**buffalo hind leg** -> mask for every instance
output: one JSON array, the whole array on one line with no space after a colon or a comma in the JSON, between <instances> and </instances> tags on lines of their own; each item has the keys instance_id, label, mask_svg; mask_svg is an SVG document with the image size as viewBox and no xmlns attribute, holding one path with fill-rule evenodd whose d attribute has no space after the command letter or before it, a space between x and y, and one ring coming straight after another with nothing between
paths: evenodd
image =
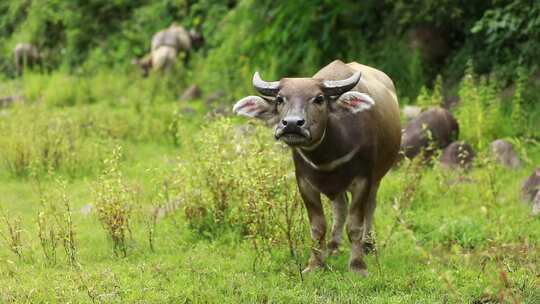
<instances>
[{"instance_id":1,"label":"buffalo hind leg","mask_svg":"<svg viewBox=\"0 0 540 304\"><path fill-rule=\"evenodd\" d=\"M320 192L312 186L305 180L301 178L298 178L298 185L300 193L307 210L311 228L311 236L314 243L311 250L311 256L308 265L302 273L306 273L324 266L325 254L325 245L326 223L321 199Z\"/></svg>"},{"instance_id":2,"label":"buffalo hind leg","mask_svg":"<svg viewBox=\"0 0 540 304\"><path fill-rule=\"evenodd\" d=\"M334 199L332 200L333 216L332 230L331 235L332 239L328 244L328 253L331 255L338 253L339 247L341 243L343 233L343 229L346 221L348 208L348 202L347 193L343 192Z\"/></svg>"},{"instance_id":3,"label":"buffalo hind leg","mask_svg":"<svg viewBox=\"0 0 540 304\"><path fill-rule=\"evenodd\" d=\"M370 179L364 179L358 180L358 179L353 182L351 189L352 195L352 200L349 212L347 224L347 231L349 239L351 243L351 253L349 263L350 270L362 276L368 276L367 266L363 259L364 250L363 246L364 230L364 222L367 212L368 199L372 190L372 185Z\"/></svg>"}]
</instances>

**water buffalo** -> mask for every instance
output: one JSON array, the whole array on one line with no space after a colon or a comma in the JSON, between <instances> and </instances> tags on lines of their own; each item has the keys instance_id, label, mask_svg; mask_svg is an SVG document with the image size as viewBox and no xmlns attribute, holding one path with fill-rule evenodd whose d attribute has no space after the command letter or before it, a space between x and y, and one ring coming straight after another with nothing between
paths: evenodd
<instances>
[{"instance_id":1,"label":"water buffalo","mask_svg":"<svg viewBox=\"0 0 540 304\"><path fill-rule=\"evenodd\" d=\"M340 244L344 226L347 220L347 233L352 245L349 266L351 270L361 275L367 275L367 267L363 260L365 242L369 239L376 202L376 196L381 180L393 165L398 155L401 134L398 103L393 82L387 75L377 69L354 62L346 64L337 60L323 68L311 78L284 78L279 81L268 82L261 79L258 72L253 75L253 86L262 96L247 96L237 102L232 110L237 114L260 119L274 125L274 136L292 148L297 184L308 213L311 227L311 236L315 243L305 273L323 266L327 250L331 253L337 252ZM325 241L326 223L321 198L322 193L332 201L333 217L331 240L327 246ZM349 208L347 192L351 193L351 204Z\"/></svg>"},{"instance_id":2,"label":"water buffalo","mask_svg":"<svg viewBox=\"0 0 540 304\"><path fill-rule=\"evenodd\" d=\"M183 27L174 23L170 26L154 34L151 41L151 52L142 58L133 60L133 64L139 65L139 66L143 71L143 76L147 76L150 70L157 71L163 71L169 69L174 65L177 56L181 51L187 54L194 48L200 47L202 45L203 41L202 35L193 29L188 31Z\"/></svg>"},{"instance_id":3,"label":"water buffalo","mask_svg":"<svg viewBox=\"0 0 540 304\"><path fill-rule=\"evenodd\" d=\"M406 157L412 159L423 151L426 158L430 158L436 148L443 149L456 139L459 134L459 126L456 120L448 110L440 107L435 107L423 112L410 122L406 127L403 134L401 144L401 149Z\"/></svg>"},{"instance_id":4,"label":"water buffalo","mask_svg":"<svg viewBox=\"0 0 540 304\"><path fill-rule=\"evenodd\" d=\"M28 67L29 68L35 65L40 63L41 59L41 56L36 46L32 44L28 43L18 43L15 47L13 51L14 62L15 68L17 75L21 75L24 69Z\"/></svg>"}]
</instances>

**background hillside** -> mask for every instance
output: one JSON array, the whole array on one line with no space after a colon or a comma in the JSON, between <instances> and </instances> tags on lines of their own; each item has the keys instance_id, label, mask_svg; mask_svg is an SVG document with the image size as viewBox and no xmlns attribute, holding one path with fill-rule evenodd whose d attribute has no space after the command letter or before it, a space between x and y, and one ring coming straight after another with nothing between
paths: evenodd
<instances>
[{"instance_id":1,"label":"background hillside","mask_svg":"<svg viewBox=\"0 0 540 304\"><path fill-rule=\"evenodd\" d=\"M436 0L317 0L281 1L259 0L90 0L0 0L0 303L540 303L540 221L530 204L523 202L521 188L540 163L540 2L520 0L464 1ZM329 259L326 269L305 277L300 272L309 257L311 242L307 214L297 192L289 149L272 139L272 132L261 124L230 116L233 102L252 93L251 76L258 69L268 81L287 76L308 76L336 58L363 63L381 69L395 81L401 106L447 106L460 124L460 139L471 145L475 155L470 169L446 170L440 163L438 150L429 163L405 160L384 178L379 194L375 223L376 251L365 258L371 275L362 279L347 271L348 241L338 255ZM203 33L206 44L195 52L180 55L173 70L165 74L154 73L145 79L131 61L149 53L151 35L175 22ZM33 42L44 55L44 65L16 75L12 52L18 42ZM510 142L521 165L511 168L502 167L494 158L489 145L498 138ZM194 83L203 93L190 99L181 93ZM326 218L331 220L330 203L325 199Z\"/></svg>"},{"instance_id":2,"label":"background hillside","mask_svg":"<svg viewBox=\"0 0 540 304\"><path fill-rule=\"evenodd\" d=\"M263 70L268 78L275 78L284 75L309 75L333 59L356 60L379 67L390 75L397 83L401 95L414 99L422 85L432 85L436 75L442 75L448 87L452 88L461 77L467 62L471 61L478 74L494 73L500 77L504 86L515 80L517 67L522 66L533 72L538 69L538 52L540 37L540 4L536 1L517 0L469 1L462 2L421 0L413 1L363 1L361 6L355 1L271 1L235 0L191 1L178 0L150 1L77 1L56 1L7 0L0 3L0 23L1 71L8 75L12 74L11 52L16 42L31 41L47 53L48 70L64 68L72 72L91 72L105 66L128 71L132 59L148 52L151 34L175 21L189 28L193 27L202 31L207 42L203 50L197 54L187 69L197 71L192 80L213 89L226 89L237 95L239 90L245 90L248 76L255 67Z\"/></svg>"}]
</instances>

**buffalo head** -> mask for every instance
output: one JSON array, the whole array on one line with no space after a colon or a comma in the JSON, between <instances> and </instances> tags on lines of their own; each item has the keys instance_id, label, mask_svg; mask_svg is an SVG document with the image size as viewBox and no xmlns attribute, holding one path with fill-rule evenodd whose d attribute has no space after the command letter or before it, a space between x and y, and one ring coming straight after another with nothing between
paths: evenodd
<instances>
[{"instance_id":1,"label":"buffalo head","mask_svg":"<svg viewBox=\"0 0 540 304\"><path fill-rule=\"evenodd\" d=\"M253 77L253 86L259 92L261 96L247 96L240 100L234 105L233 110L236 114L264 120L275 126L275 138L283 141L290 146L305 148L313 147L323 140L329 115L336 111L347 111L351 113L356 113L370 108L374 105L374 101L369 95L352 90L360 82L361 72L356 72L348 78L341 80L329 80L313 78L284 78L279 81L268 82L261 79L257 71Z\"/></svg>"}]
</instances>

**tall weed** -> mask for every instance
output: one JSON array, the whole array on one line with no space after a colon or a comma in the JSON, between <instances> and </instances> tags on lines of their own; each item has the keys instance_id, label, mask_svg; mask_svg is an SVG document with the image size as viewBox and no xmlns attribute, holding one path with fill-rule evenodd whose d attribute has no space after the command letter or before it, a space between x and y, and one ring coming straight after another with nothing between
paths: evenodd
<instances>
[{"instance_id":1,"label":"tall weed","mask_svg":"<svg viewBox=\"0 0 540 304\"><path fill-rule=\"evenodd\" d=\"M127 256L128 250L128 244L131 234L131 230L130 226L134 205L136 201L135 197L136 191L127 184L119 168L119 164L122 154L121 148L119 146L113 150L112 155L104 161L105 168L94 187L94 200L98 218L111 241L113 245L113 252L117 255Z\"/></svg>"},{"instance_id":2,"label":"tall weed","mask_svg":"<svg viewBox=\"0 0 540 304\"><path fill-rule=\"evenodd\" d=\"M185 215L191 227L210 237L216 236L216 232L228 229L238 232L239 236L251 239L254 246L262 251L269 251L274 245L287 245L293 255L297 243L302 239L303 219L302 204L297 192L289 150L272 140L268 130L261 125L235 125L230 119L224 118L209 125L200 133L205 135L196 140L196 157L187 164L182 165L181 169L187 184L183 193L185 205Z\"/></svg>"},{"instance_id":3,"label":"tall weed","mask_svg":"<svg viewBox=\"0 0 540 304\"><path fill-rule=\"evenodd\" d=\"M501 102L496 93L498 85L494 79L483 77L476 79L472 71L472 65L470 65L459 87L460 104L456 111L456 117L460 124L460 136L466 141L472 144L479 149L484 149L492 140L508 135L508 127L499 121L504 120Z\"/></svg>"},{"instance_id":4,"label":"tall weed","mask_svg":"<svg viewBox=\"0 0 540 304\"><path fill-rule=\"evenodd\" d=\"M72 116L65 112L57 113L46 112L42 107L21 107L11 112L8 117L0 122L0 157L8 171L15 176L28 176L32 171L42 173L60 171L64 172L71 176L79 176L93 171L99 168L99 162L103 157L107 147L110 143L106 140L88 136L87 121L84 115Z\"/></svg>"},{"instance_id":5,"label":"tall weed","mask_svg":"<svg viewBox=\"0 0 540 304\"><path fill-rule=\"evenodd\" d=\"M17 216L12 216L6 211L0 207L0 222L4 227L0 232L0 236L9 250L16 255L19 259L23 258L23 244L21 218Z\"/></svg>"}]
</instances>

